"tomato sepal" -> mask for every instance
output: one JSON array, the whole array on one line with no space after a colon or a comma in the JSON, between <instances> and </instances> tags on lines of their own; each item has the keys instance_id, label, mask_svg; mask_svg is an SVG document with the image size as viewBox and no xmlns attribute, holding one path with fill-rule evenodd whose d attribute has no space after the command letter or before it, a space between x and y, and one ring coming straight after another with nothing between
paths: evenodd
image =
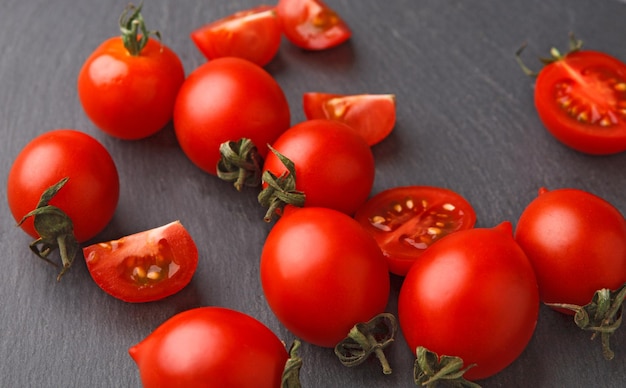
<instances>
[{"instance_id":1,"label":"tomato sepal","mask_svg":"<svg viewBox=\"0 0 626 388\"><path fill-rule=\"evenodd\" d=\"M258 187L261 183L261 174L263 159L260 155L256 146L252 140L247 138L242 138L237 141L228 141L221 144L219 148L221 156L216 168L217 176L221 179L228 182L233 182L234 186L238 192L242 190L243 186Z\"/></svg>"},{"instance_id":2,"label":"tomato sepal","mask_svg":"<svg viewBox=\"0 0 626 388\"><path fill-rule=\"evenodd\" d=\"M581 50L583 45L583 41L575 38L574 34L570 32L569 37L570 38L568 51L563 55L555 46L550 49L550 57L539 57L539 61L545 65L548 65L553 63L564 59L567 55L577 51ZM527 45L525 42L516 52L516 60L518 64L521 68L524 73L529 76L534 77L538 76L539 72L531 69L522 61L521 56Z\"/></svg>"},{"instance_id":3,"label":"tomato sepal","mask_svg":"<svg viewBox=\"0 0 626 388\"><path fill-rule=\"evenodd\" d=\"M160 32L155 30L151 31L147 29L141 12L143 5L142 1L137 7L130 3L124 10L119 19L119 26L121 33L121 38L126 49L131 56L139 56L141 52L148 42L150 36L152 35L156 36L159 40L161 39Z\"/></svg>"},{"instance_id":4,"label":"tomato sepal","mask_svg":"<svg viewBox=\"0 0 626 388\"><path fill-rule=\"evenodd\" d=\"M452 386L464 388L480 388L480 385L465 379L463 376L465 372L474 366L473 364L463 368L464 362L460 357L444 355L440 356L436 353L424 347L420 346L416 350L416 359L414 365L414 381L417 386L421 386L432 387L437 386L438 382L444 381L448 383Z\"/></svg>"},{"instance_id":5,"label":"tomato sepal","mask_svg":"<svg viewBox=\"0 0 626 388\"><path fill-rule=\"evenodd\" d=\"M300 377L300 370L302 366L303 361L298 352L301 346L301 341L296 339L292 344L289 350L289 357L286 362L281 381L281 388L301 388Z\"/></svg>"}]
</instances>

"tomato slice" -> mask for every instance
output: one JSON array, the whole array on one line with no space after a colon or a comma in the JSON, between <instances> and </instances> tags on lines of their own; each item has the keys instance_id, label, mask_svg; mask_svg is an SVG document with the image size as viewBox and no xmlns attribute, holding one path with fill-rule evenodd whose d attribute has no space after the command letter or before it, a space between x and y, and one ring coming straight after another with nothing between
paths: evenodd
<instances>
[{"instance_id":1,"label":"tomato slice","mask_svg":"<svg viewBox=\"0 0 626 388\"><path fill-rule=\"evenodd\" d=\"M181 290L190 282L198 264L198 250L191 236L178 220L160 227L130 235L117 240L95 244L85 247L83 251L87 267L92 277L99 287L112 296L127 302L145 302L158 300L174 294Z\"/></svg>"},{"instance_id":2,"label":"tomato slice","mask_svg":"<svg viewBox=\"0 0 626 388\"><path fill-rule=\"evenodd\" d=\"M389 189L381 192L368 200L356 213L354 217L359 222L373 235L388 261L390 272L404 277L414 262L428 247L448 234L461 230L473 228L476 221L476 214L470 203L457 193L445 188L426 186L406 186Z\"/></svg>"},{"instance_id":3,"label":"tomato slice","mask_svg":"<svg viewBox=\"0 0 626 388\"><path fill-rule=\"evenodd\" d=\"M362 94L350 95L313 92L303 93L303 107L307 119L328 119L340 121L354 128L363 136L370 146L378 143L387 137L394 128L396 120L396 105L395 94Z\"/></svg>"},{"instance_id":4,"label":"tomato slice","mask_svg":"<svg viewBox=\"0 0 626 388\"><path fill-rule=\"evenodd\" d=\"M338 45L349 39L351 35L351 30L342 18L333 10L320 0L279 0L276 6L276 10L283 33L290 42L299 47L310 50L321 50L330 48Z\"/></svg>"},{"instance_id":5,"label":"tomato slice","mask_svg":"<svg viewBox=\"0 0 626 388\"><path fill-rule=\"evenodd\" d=\"M271 61L278 51L281 42L282 32L274 7L267 5L261 5L253 8L237 12L231 15L208 24L191 32L190 37L202 54L209 60L221 57L233 56L249 60L261 66L265 65Z\"/></svg>"}]
</instances>

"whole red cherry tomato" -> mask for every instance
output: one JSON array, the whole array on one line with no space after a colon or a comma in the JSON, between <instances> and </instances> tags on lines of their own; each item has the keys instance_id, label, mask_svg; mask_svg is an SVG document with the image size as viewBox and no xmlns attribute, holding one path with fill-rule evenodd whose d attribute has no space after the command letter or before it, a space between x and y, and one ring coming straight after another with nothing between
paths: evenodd
<instances>
[{"instance_id":1,"label":"whole red cherry tomato","mask_svg":"<svg viewBox=\"0 0 626 388\"><path fill-rule=\"evenodd\" d=\"M122 36L110 38L104 42L87 58L78 75L78 94L85 113L97 127L110 135L124 139L139 139L152 135L164 127L171 119L176 95L184 79L184 69L178 56L164 44L150 37L140 13L141 6L135 8L131 6L125 10L120 22Z\"/></svg>"},{"instance_id":2,"label":"whole red cherry tomato","mask_svg":"<svg viewBox=\"0 0 626 388\"><path fill-rule=\"evenodd\" d=\"M185 311L174 316L166 321L142 341L129 349L130 355L138 366L144 388L159 387L219 387L228 388L251 387L265 387L280 388L281 378L289 355L280 339L266 326L251 316L234 310L218 307L202 307Z\"/></svg>"},{"instance_id":3,"label":"whole red cherry tomato","mask_svg":"<svg viewBox=\"0 0 626 388\"><path fill-rule=\"evenodd\" d=\"M410 348L414 353L418 347L424 347L440 355L463 358L465 367L476 364L464 374L468 380L479 380L493 375L512 363L523 352L534 332L539 312L539 297L537 283L531 264L522 250L513 238L511 223L505 222L494 228L477 228L455 232L437 242L425 251L408 272L400 291L398 303L398 316L401 329Z\"/></svg>"},{"instance_id":4,"label":"whole red cherry tomato","mask_svg":"<svg viewBox=\"0 0 626 388\"><path fill-rule=\"evenodd\" d=\"M176 221L160 227L130 235L117 240L87 246L83 250L87 267L93 279L99 287L112 296L127 302L146 302L158 300L174 294L183 289L191 280L196 269L198 261L198 250L191 236L180 222Z\"/></svg>"}]
</instances>

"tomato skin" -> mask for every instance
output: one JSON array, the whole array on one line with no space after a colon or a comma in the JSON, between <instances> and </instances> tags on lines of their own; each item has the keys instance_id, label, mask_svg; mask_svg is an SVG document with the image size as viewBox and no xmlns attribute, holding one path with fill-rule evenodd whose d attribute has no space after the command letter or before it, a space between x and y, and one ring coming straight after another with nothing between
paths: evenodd
<instances>
[{"instance_id":1,"label":"tomato skin","mask_svg":"<svg viewBox=\"0 0 626 388\"><path fill-rule=\"evenodd\" d=\"M203 26L193 31L190 35L191 39L202 54L209 60L218 58L231 56L246 59L260 66L264 66L274 58L279 49L282 36L280 25L273 6L261 5L256 7L238 12Z\"/></svg>"},{"instance_id":2,"label":"tomato skin","mask_svg":"<svg viewBox=\"0 0 626 388\"><path fill-rule=\"evenodd\" d=\"M476 221L476 215L474 209L462 196L445 188L425 186L403 186L385 190L372 197L355 213L354 218L375 238L382 250L389 264L390 272L400 276L405 276L413 264L430 245L451 233L458 231L472 228Z\"/></svg>"},{"instance_id":3,"label":"tomato skin","mask_svg":"<svg viewBox=\"0 0 626 388\"><path fill-rule=\"evenodd\" d=\"M582 305L590 303L595 291L604 288L615 290L626 283L626 222L619 210L603 199L585 191L576 189L559 189L549 191L542 187L537 198L530 202L521 215L516 228L515 238L529 257L537 275L542 301L546 303L564 303Z\"/></svg>"},{"instance_id":4,"label":"tomato skin","mask_svg":"<svg viewBox=\"0 0 626 388\"><path fill-rule=\"evenodd\" d=\"M143 388L160 387L221 387L225 388L264 387L280 387L282 373L289 356L282 342L272 331L259 321L249 315L230 309L219 307L199 307L179 313L166 321L141 342L129 349L129 353L139 367Z\"/></svg>"},{"instance_id":5,"label":"tomato skin","mask_svg":"<svg viewBox=\"0 0 626 388\"><path fill-rule=\"evenodd\" d=\"M282 324L299 338L312 344L323 347L333 347L344 338L355 324L367 321L385 310L390 290L390 281L386 262L374 239L354 220L341 212L325 208L299 208L291 211L278 220L268 235L262 251L260 266L261 283L269 306Z\"/></svg>"},{"instance_id":6,"label":"tomato skin","mask_svg":"<svg viewBox=\"0 0 626 388\"><path fill-rule=\"evenodd\" d=\"M105 41L87 58L78 75L78 94L85 113L96 126L111 136L128 140L134 140L148 137L166 126L171 119L176 95L185 78L183 66L177 54L160 42L151 38L138 56L129 55L120 37L114 37Z\"/></svg>"},{"instance_id":7,"label":"tomato skin","mask_svg":"<svg viewBox=\"0 0 626 388\"><path fill-rule=\"evenodd\" d=\"M328 207L351 215L367 200L373 185L375 170L373 154L369 146L361 136L345 124L334 121L322 119L318 120L308 120L295 125L285 132L271 146L295 164L296 178L296 189L303 192L306 196L304 205L312 207ZM277 176L287 172L287 168L274 153L268 153L262 171L270 171Z\"/></svg>"},{"instance_id":8,"label":"tomato skin","mask_svg":"<svg viewBox=\"0 0 626 388\"><path fill-rule=\"evenodd\" d=\"M541 120L552 135L567 146L584 153L599 155L618 153L626 150L626 114L624 110L626 103L626 64L613 57L601 52L585 50L572 52L546 66L540 71L536 81L534 98L537 111Z\"/></svg>"},{"instance_id":9,"label":"tomato skin","mask_svg":"<svg viewBox=\"0 0 626 388\"><path fill-rule=\"evenodd\" d=\"M185 287L190 282L197 267L198 259L198 250L191 236L178 220L160 227L126 236L120 239L102 243L97 243L83 248L84 255L88 270L96 284L110 295L124 301L133 303L155 301L177 293Z\"/></svg>"},{"instance_id":10,"label":"tomato skin","mask_svg":"<svg viewBox=\"0 0 626 388\"><path fill-rule=\"evenodd\" d=\"M182 86L176 101L174 113L174 127L178 141L186 155L199 167L210 174L216 175L216 166L220 159L219 147L223 142L236 141L242 138L251 139L257 147L260 155L264 158L268 151L267 144L271 144L276 138L290 126L290 113L287 99L279 84L262 67L240 58L229 57L212 60L202 65L192 72Z\"/></svg>"},{"instance_id":11,"label":"tomato skin","mask_svg":"<svg viewBox=\"0 0 626 388\"><path fill-rule=\"evenodd\" d=\"M9 207L16 222L36 207L42 192L65 177L70 177L65 185L50 202L65 212L73 221L75 238L81 243L94 237L105 228L113 217L119 198L119 177L115 163L104 146L91 136L73 129L57 129L42 134L31 140L20 152L14 161L8 176L7 187L7 196ZM21 224L22 229L35 239L39 237L34 228L32 216Z\"/></svg>"},{"instance_id":12,"label":"tomato skin","mask_svg":"<svg viewBox=\"0 0 626 388\"><path fill-rule=\"evenodd\" d=\"M321 0L279 0L276 6L276 11L284 34L291 43L301 48L309 50L324 50L338 45L348 40L351 36L351 30L341 17Z\"/></svg>"},{"instance_id":13,"label":"tomato skin","mask_svg":"<svg viewBox=\"0 0 626 388\"><path fill-rule=\"evenodd\" d=\"M453 233L434 244L424 252L408 273L401 288L398 303L398 315L400 327L410 348L414 352L419 345L441 355L462 357L465 366L475 363L463 376L470 380L479 380L493 375L512 363L524 350L534 332L539 310L539 299L537 283L530 263L522 250L513 240L511 223L505 222L494 228L476 228Z\"/></svg>"}]
</instances>

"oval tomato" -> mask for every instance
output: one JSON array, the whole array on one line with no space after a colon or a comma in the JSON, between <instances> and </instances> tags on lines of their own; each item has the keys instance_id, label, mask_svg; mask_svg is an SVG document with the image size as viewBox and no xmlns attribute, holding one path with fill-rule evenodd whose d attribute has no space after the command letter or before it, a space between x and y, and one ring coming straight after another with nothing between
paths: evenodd
<instances>
[{"instance_id":1,"label":"oval tomato","mask_svg":"<svg viewBox=\"0 0 626 388\"><path fill-rule=\"evenodd\" d=\"M145 302L158 300L174 294L183 289L191 280L196 270L198 259L198 250L191 236L178 220L160 227L130 235L117 240L95 244L85 247L83 251L87 267L93 279L99 287L112 296L127 302Z\"/></svg>"},{"instance_id":2,"label":"oval tomato","mask_svg":"<svg viewBox=\"0 0 626 388\"><path fill-rule=\"evenodd\" d=\"M338 45L349 39L351 35L351 30L342 18L333 10L320 0L279 0L276 6L276 11L284 34L290 42L299 47L310 50L321 50L330 48Z\"/></svg>"},{"instance_id":3,"label":"oval tomato","mask_svg":"<svg viewBox=\"0 0 626 388\"><path fill-rule=\"evenodd\" d=\"M590 303L595 291L604 288L615 290L626 283L626 222L619 210L605 200L590 193L576 189L562 189L549 191L543 188L539 190L539 196L529 203L521 215L516 228L515 238L529 257L537 275L542 300L547 303L558 303L584 305Z\"/></svg>"},{"instance_id":4,"label":"oval tomato","mask_svg":"<svg viewBox=\"0 0 626 388\"><path fill-rule=\"evenodd\" d=\"M332 347L347 336L349 331L355 324L367 321L385 310L390 290L390 281L386 262L375 241L354 219L333 209L308 207L295 210L284 216L274 225L267 238L262 251L260 266L261 283L269 306L282 324L299 338L318 346Z\"/></svg>"},{"instance_id":5,"label":"oval tomato","mask_svg":"<svg viewBox=\"0 0 626 388\"><path fill-rule=\"evenodd\" d=\"M119 176L114 162L106 148L94 138L84 133L70 129L57 129L40 135L33 139L20 151L9 172L7 184L7 198L12 214L16 221L20 221L26 214L35 209L43 192L64 178L69 177L68 181L49 203L59 208L69 216L73 223L75 238L81 243L94 237L105 228L113 217L119 198ZM22 229L34 238L40 237L34 228L32 217L21 223Z\"/></svg>"},{"instance_id":6,"label":"oval tomato","mask_svg":"<svg viewBox=\"0 0 626 388\"><path fill-rule=\"evenodd\" d=\"M396 111L395 94L365 94L349 95L314 92L309 92L303 94L303 107L307 119L329 119L344 122L359 132L371 146L378 143L388 136L393 129L396 119Z\"/></svg>"},{"instance_id":7,"label":"oval tomato","mask_svg":"<svg viewBox=\"0 0 626 388\"><path fill-rule=\"evenodd\" d=\"M85 113L98 128L115 137L128 140L144 138L155 133L164 127L171 119L176 95L184 80L184 69L178 56L164 44L149 37L139 13L142 7L125 10L133 13L128 19L122 18L120 22L123 36L111 38L105 41L87 58L78 75L78 94ZM138 28L143 36L138 38ZM124 43L135 41L135 45ZM139 27L132 24L139 21Z\"/></svg>"},{"instance_id":8,"label":"oval tomato","mask_svg":"<svg viewBox=\"0 0 626 388\"><path fill-rule=\"evenodd\" d=\"M129 353L138 366L144 388L157 387L221 387L225 388L246 387L280 387L282 373L289 356L281 340L268 328L253 317L237 311L219 307L201 307L182 312L167 320L142 341L129 349Z\"/></svg>"},{"instance_id":9,"label":"oval tomato","mask_svg":"<svg viewBox=\"0 0 626 388\"><path fill-rule=\"evenodd\" d=\"M387 259L391 272L397 275L404 276L419 256L433 243L453 232L472 228L476 221L476 214L471 205L460 195L450 190L438 187L420 186L407 186L389 189L379 193L367 201L362 207L358 209L354 217L367 231L373 235Z\"/></svg>"},{"instance_id":10,"label":"oval tomato","mask_svg":"<svg viewBox=\"0 0 626 388\"><path fill-rule=\"evenodd\" d=\"M197 29L190 34L191 39L206 58L210 60L218 58L231 56L246 59L260 66L264 66L271 61L278 51L281 43L282 32L273 6L263 5L238 12L208 24Z\"/></svg>"},{"instance_id":11,"label":"oval tomato","mask_svg":"<svg viewBox=\"0 0 626 388\"><path fill-rule=\"evenodd\" d=\"M398 316L401 329L411 350L415 352L419 345L441 355L462 357L465 367L476 364L463 375L470 380L482 379L497 373L514 361L523 351L534 333L539 311L539 299L537 282L530 262L513 238L511 224L506 222L494 228L478 228L456 232L444 238L427 249L415 263L407 274L400 291L398 303Z\"/></svg>"},{"instance_id":12,"label":"oval tomato","mask_svg":"<svg viewBox=\"0 0 626 388\"><path fill-rule=\"evenodd\" d=\"M174 126L177 139L184 152L198 167L213 175L217 174L216 166L220 160L220 145L225 142L248 138L255 144L261 157L265 157L268 151L267 144L273 143L276 138L290 126L290 113L287 100L280 86L271 75L261 67L245 59L229 57L216 59L203 64L191 73L182 86L176 101L174 116Z\"/></svg>"}]
</instances>

